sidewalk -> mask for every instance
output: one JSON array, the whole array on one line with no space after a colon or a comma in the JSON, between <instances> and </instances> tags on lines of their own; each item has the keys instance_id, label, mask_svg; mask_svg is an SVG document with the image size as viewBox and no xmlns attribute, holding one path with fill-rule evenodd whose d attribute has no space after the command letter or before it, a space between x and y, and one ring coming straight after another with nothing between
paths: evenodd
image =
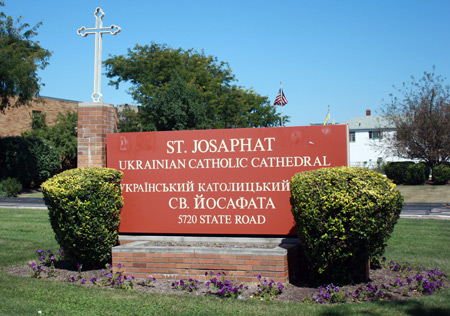
<instances>
[{"instance_id":1,"label":"sidewalk","mask_svg":"<svg viewBox=\"0 0 450 316\"><path fill-rule=\"evenodd\" d=\"M402 211L400 216L403 218L425 218L442 219L446 219L450 220L450 204L442 203L405 203ZM9 197L0 198L0 208L12 208L35 209L47 209L47 208L42 198L31 198Z\"/></svg>"},{"instance_id":2,"label":"sidewalk","mask_svg":"<svg viewBox=\"0 0 450 316\"><path fill-rule=\"evenodd\" d=\"M400 216L403 218L424 218L445 219L450 219L450 204L442 203L404 203L402 211Z\"/></svg>"},{"instance_id":3,"label":"sidewalk","mask_svg":"<svg viewBox=\"0 0 450 316\"><path fill-rule=\"evenodd\" d=\"M10 197L0 197L0 208L13 208L34 209L47 209L47 208L42 198L30 198Z\"/></svg>"}]
</instances>

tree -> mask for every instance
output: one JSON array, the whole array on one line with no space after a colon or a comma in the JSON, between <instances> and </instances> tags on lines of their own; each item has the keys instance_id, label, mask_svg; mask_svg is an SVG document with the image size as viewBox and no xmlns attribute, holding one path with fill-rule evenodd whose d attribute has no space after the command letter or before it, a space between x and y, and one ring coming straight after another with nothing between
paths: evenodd
<instances>
[{"instance_id":1,"label":"tree","mask_svg":"<svg viewBox=\"0 0 450 316\"><path fill-rule=\"evenodd\" d=\"M45 121L45 115L37 116L36 121L31 130L24 132L22 136L26 138L36 138L43 139L49 142L58 150L60 156L61 168L63 170L77 167L77 134L76 127L77 129L78 116L76 112L70 111L64 114L58 113L54 125L48 127Z\"/></svg>"},{"instance_id":2,"label":"tree","mask_svg":"<svg viewBox=\"0 0 450 316\"><path fill-rule=\"evenodd\" d=\"M128 104L126 104L123 110L118 113L118 130L123 133L126 132L139 132L143 131L141 125L139 121L139 108L136 110L132 109Z\"/></svg>"},{"instance_id":3,"label":"tree","mask_svg":"<svg viewBox=\"0 0 450 316\"><path fill-rule=\"evenodd\" d=\"M391 103L386 105L383 111L390 122L395 126L396 132L393 136L387 139L391 150L400 157L411 159L418 159L422 160L431 168L444 162L448 162L450 158L450 93L449 86L441 76L425 72L423 77L417 81L412 76L412 80L409 84L404 83L402 89L397 89L400 94L400 97L391 96Z\"/></svg>"},{"instance_id":4,"label":"tree","mask_svg":"<svg viewBox=\"0 0 450 316\"><path fill-rule=\"evenodd\" d=\"M218 128L257 127L280 126L281 116L276 113L276 108L270 104L268 98L234 84L236 80L228 64L224 62L219 62L216 57L206 55L193 50L174 49L166 45L153 44L142 46L136 45L133 49L129 49L127 55L113 56L105 61L107 78L111 78L110 84L118 88L121 82L130 82L132 86L130 92L134 100L141 105L137 120L132 124L133 128L146 131L159 130L176 130Z\"/></svg>"},{"instance_id":5,"label":"tree","mask_svg":"<svg viewBox=\"0 0 450 316\"><path fill-rule=\"evenodd\" d=\"M37 74L37 69L44 69L48 64L48 60L51 55L49 51L41 47L37 41L33 41L32 38L37 35L37 30L41 23L33 27L26 23L22 23L20 16L15 22L12 17L8 16L3 12L0 12L0 109L3 113L7 108L25 105L29 105L31 100L38 95L40 88L40 79ZM0 7L4 6L4 3L0 1Z\"/></svg>"}]
</instances>

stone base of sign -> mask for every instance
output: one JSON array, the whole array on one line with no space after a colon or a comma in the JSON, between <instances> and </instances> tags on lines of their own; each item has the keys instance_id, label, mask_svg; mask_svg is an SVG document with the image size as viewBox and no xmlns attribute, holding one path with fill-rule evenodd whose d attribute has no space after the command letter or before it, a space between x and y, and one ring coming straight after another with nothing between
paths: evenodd
<instances>
[{"instance_id":1,"label":"stone base of sign","mask_svg":"<svg viewBox=\"0 0 450 316\"><path fill-rule=\"evenodd\" d=\"M302 277L304 261L302 257L303 251L298 238L250 238L228 237L196 237L174 236L132 236L120 236L120 246L112 248L112 263L115 268L119 263L122 265L121 270L128 275L132 275L137 278L146 278L150 275L158 279L183 279L194 278L200 280L206 280L205 271L226 272L227 279L239 282L257 282L255 275L260 274L265 278L284 283L297 283Z\"/></svg>"}]
</instances>

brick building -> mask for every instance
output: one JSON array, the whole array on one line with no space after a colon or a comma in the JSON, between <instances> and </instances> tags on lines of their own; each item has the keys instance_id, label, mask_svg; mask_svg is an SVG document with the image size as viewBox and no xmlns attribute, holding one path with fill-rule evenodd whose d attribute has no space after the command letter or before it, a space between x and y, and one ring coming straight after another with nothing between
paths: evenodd
<instances>
[{"instance_id":1,"label":"brick building","mask_svg":"<svg viewBox=\"0 0 450 316\"><path fill-rule=\"evenodd\" d=\"M32 121L33 116L41 113L46 115L46 122L50 127L55 120L58 113L65 113L68 111L77 111L79 102L70 100L47 97L42 97L42 102L33 101L31 106L23 106L16 108L12 108L5 110L5 114L0 112L0 137L13 136L19 136L24 132L31 129Z\"/></svg>"}]
</instances>

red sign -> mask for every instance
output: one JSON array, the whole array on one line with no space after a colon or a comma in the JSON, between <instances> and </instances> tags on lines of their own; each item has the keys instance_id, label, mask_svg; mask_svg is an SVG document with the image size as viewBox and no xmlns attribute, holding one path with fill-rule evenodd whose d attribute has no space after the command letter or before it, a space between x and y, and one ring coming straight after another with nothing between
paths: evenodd
<instances>
[{"instance_id":1,"label":"red sign","mask_svg":"<svg viewBox=\"0 0 450 316\"><path fill-rule=\"evenodd\" d=\"M123 171L122 189L124 200L119 231L123 233L258 235L295 235L295 227L290 204L290 182L293 175L299 172L325 167L344 166L348 164L347 125L329 125L323 126L239 129L107 134L107 166Z\"/></svg>"}]
</instances>

